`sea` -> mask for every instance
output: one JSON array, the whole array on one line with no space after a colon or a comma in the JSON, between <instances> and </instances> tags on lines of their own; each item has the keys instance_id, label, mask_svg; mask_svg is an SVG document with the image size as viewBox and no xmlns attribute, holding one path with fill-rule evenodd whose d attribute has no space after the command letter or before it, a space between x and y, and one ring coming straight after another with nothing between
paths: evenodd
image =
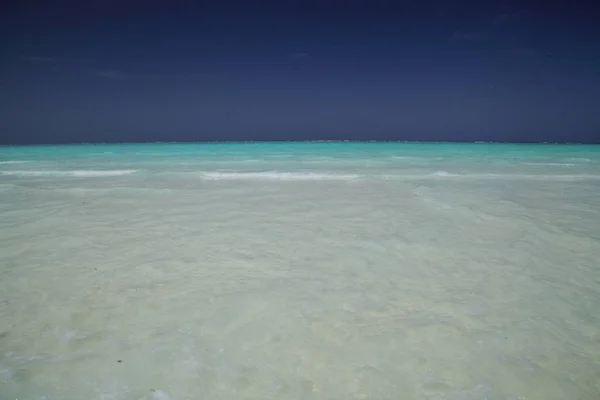
<instances>
[{"instance_id":1,"label":"sea","mask_svg":"<svg viewBox=\"0 0 600 400\"><path fill-rule=\"evenodd\" d=\"M120 144L0 147L0 400L300 400L600 400L600 146L539 144L453 143L259 142L255 143Z\"/></svg>"}]
</instances>

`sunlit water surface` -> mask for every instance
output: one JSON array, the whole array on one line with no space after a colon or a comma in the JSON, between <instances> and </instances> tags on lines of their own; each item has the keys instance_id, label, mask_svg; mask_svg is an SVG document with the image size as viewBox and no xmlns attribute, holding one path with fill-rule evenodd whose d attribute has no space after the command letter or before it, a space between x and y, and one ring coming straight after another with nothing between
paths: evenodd
<instances>
[{"instance_id":1,"label":"sunlit water surface","mask_svg":"<svg viewBox=\"0 0 600 400\"><path fill-rule=\"evenodd\" d=\"M270 143L262 144L174 144L0 147L0 399L39 400L329 399L526 400L600 400L600 147L551 145L340 143Z\"/></svg>"}]
</instances>

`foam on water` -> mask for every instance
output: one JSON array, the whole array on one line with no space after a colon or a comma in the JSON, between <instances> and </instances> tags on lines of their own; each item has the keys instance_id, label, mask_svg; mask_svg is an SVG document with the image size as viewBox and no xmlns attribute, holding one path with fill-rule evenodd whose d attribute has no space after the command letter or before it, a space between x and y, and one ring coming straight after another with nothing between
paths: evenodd
<instances>
[{"instance_id":1,"label":"foam on water","mask_svg":"<svg viewBox=\"0 0 600 400\"><path fill-rule=\"evenodd\" d=\"M451 173L443 171L438 171L427 176L431 177L446 178L469 179L497 179L520 180L532 180L536 181L543 180L554 180L559 181L564 180L568 181L575 180L595 180L600 179L600 174L520 174L516 173L506 174L493 173L483 174L472 173L466 174Z\"/></svg>"},{"instance_id":2,"label":"foam on water","mask_svg":"<svg viewBox=\"0 0 600 400\"><path fill-rule=\"evenodd\" d=\"M63 171L57 170L15 170L9 171L0 171L0 174L7 175L11 175L27 177L27 176L44 177L50 177L54 176L59 177L105 177L126 175L131 174L136 172L136 170L67 170Z\"/></svg>"},{"instance_id":3,"label":"foam on water","mask_svg":"<svg viewBox=\"0 0 600 400\"><path fill-rule=\"evenodd\" d=\"M572 163L568 163L548 162L524 162L523 165L545 166L553 166L570 167L578 165L576 164Z\"/></svg>"},{"instance_id":4,"label":"foam on water","mask_svg":"<svg viewBox=\"0 0 600 400\"><path fill-rule=\"evenodd\" d=\"M436 171L438 172L423 174L405 174L381 175L382 178L386 179L409 180L447 179L461 180L515 180L538 181L566 181L589 180L600 180L600 174L524 174L514 173L506 174L490 173L486 174L470 173L452 173L444 171ZM376 175L371 178L378 178Z\"/></svg>"},{"instance_id":5,"label":"foam on water","mask_svg":"<svg viewBox=\"0 0 600 400\"><path fill-rule=\"evenodd\" d=\"M359 178L361 176L354 174L342 174L320 173L283 172L273 171L268 171L264 172L206 172L201 174L205 179L212 180L278 180L287 181L310 180L350 180Z\"/></svg>"},{"instance_id":6,"label":"foam on water","mask_svg":"<svg viewBox=\"0 0 600 400\"><path fill-rule=\"evenodd\" d=\"M415 180L449 178L454 179L471 179L480 180L491 179L520 180L551 180L560 181L583 180L600 180L600 174L520 174L516 173L506 174L491 173L487 174L467 173L452 173L444 171L437 171L433 173L397 174L350 174L319 172L291 172L275 171L253 172L214 172L201 172L202 178L209 180L263 180L286 181L327 180L354 180L362 178L382 179L400 179ZM44 171L38 170L0 170L0 174L25 177L106 177L128 175L138 172L138 170L48 170ZM196 165L190 163L180 165Z\"/></svg>"},{"instance_id":7,"label":"foam on water","mask_svg":"<svg viewBox=\"0 0 600 400\"><path fill-rule=\"evenodd\" d=\"M600 270L600 148L593 146L470 145L325 143L199 144L0 147L0 160L35 160L32 164L5 163L0 166L0 399L53 400L313 399L552 400L600 398Z\"/></svg>"}]
</instances>

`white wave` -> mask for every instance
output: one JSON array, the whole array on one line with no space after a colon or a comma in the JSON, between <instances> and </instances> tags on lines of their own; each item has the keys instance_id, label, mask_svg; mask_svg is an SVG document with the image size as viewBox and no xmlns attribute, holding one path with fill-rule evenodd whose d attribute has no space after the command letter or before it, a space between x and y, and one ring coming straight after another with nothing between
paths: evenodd
<instances>
[{"instance_id":1,"label":"white wave","mask_svg":"<svg viewBox=\"0 0 600 400\"><path fill-rule=\"evenodd\" d=\"M588 174L569 174L571 175L561 174L474 174L465 176L477 179L495 179L518 180L527 180L540 181L544 180L555 181L566 181L589 180L595 180L600 179L600 175Z\"/></svg>"},{"instance_id":2,"label":"white wave","mask_svg":"<svg viewBox=\"0 0 600 400\"><path fill-rule=\"evenodd\" d=\"M351 180L360 178L360 175L348 174L309 173L282 172L272 171L267 172L206 172L202 174L203 178L210 180L278 180L291 181L314 180Z\"/></svg>"},{"instance_id":3,"label":"white wave","mask_svg":"<svg viewBox=\"0 0 600 400\"><path fill-rule=\"evenodd\" d=\"M32 162L33 161L23 160L7 160L5 161L0 161L0 164L19 164Z\"/></svg>"},{"instance_id":4,"label":"white wave","mask_svg":"<svg viewBox=\"0 0 600 400\"><path fill-rule=\"evenodd\" d=\"M434 173L419 175L382 175L383 179L413 180L434 179L448 179L467 180L471 179L476 180L524 180L541 181L545 180L556 181L598 180L600 180L600 174L572 174L568 175L564 174L501 174L497 173L477 174L463 174L451 173L444 171L438 171Z\"/></svg>"},{"instance_id":5,"label":"white wave","mask_svg":"<svg viewBox=\"0 0 600 400\"><path fill-rule=\"evenodd\" d=\"M69 170L61 171L51 170L47 171L29 170L17 170L13 171L0 171L0 174L6 175L23 176L61 176L84 177L103 177L127 175L136 172L136 170Z\"/></svg>"},{"instance_id":6,"label":"white wave","mask_svg":"<svg viewBox=\"0 0 600 400\"><path fill-rule=\"evenodd\" d=\"M593 161L592 159L584 157L572 157L567 159L568 161L584 163L589 163Z\"/></svg>"},{"instance_id":7,"label":"white wave","mask_svg":"<svg viewBox=\"0 0 600 400\"><path fill-rule=\"evenodd\" d=\"M564 166L568 167L575 166L578 164L570 163L562 163L544 162L528 162L524 163L520 163L524 165L544 166Z\"/></svg>"},{"instance_id":8,"label":"white wave","mask_svg":"<svg viewBox=\"0 0 600 400\"><path fill-rule=\"evenodd\" d=\"M88 170L90 171L84 170L77 170L75 171L70 171L73 176L82 177L96 177L111 176L115 176L128 175L136 172L136 170Z\"/></svg>"},{"instance_id":9,"label":"white wave","mask_svg":"<svg viewBox=\"0 0 600 400\"><path fill-rule=\"evenodd\" d=\"M436 177L455 177L459 176L459 175L451 173L444 171L438 171L429 175Z\"/></svg>"}]
</instances>

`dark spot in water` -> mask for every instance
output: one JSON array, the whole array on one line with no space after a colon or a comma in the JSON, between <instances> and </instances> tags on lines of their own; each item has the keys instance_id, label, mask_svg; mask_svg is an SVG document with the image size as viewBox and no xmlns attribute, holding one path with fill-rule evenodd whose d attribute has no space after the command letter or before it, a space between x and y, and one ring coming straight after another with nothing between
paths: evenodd
<instances>
[{"instance_id":1,"label":"dark spot in water","mask_svg":"<svg viewBox=\"0 0 600 400\"><path fill-rule=\"evenodd\" d=\"M3 339L4 339L9 336L9 332L7 331L0 333L0 340Z\"/></svg>"},{"instance_id":2,"label":"dark spot in water","mask_svg":"<svg viewBox=\"0 0 600 400\"><path fill-rule=\"evenodd\" d=\"M449 385L441 381L431 381L423 384L423 388L428 391L436 391L441 392L450 390L451 388Z\"/></svg>"},{"instance_id":3,"label":"dark spot in water","mask_svg":"<svg viewBox=\"0 0 600 400\"><path fill-rule=\"evenodd\" d=\"M122 363L122 360L117 360L118 363Z\"/></svg>"},{"instance_id":4,"label":"dark spot in water","mask_svg":"<svg viewBox=\"0 0 600 400\"><path fill-rule=\"evenodd\" d=\"M150 389L151 392L156 392L156 390L154 389Z\"/></svg>"},{"instance_id":5,"label":"dark spot in water","mask_svg":"<svg viewBox=\"0 0 600 400\"><path fill-rule=\"evenodd\" d=\"M13 379L18 382L27 382L31 381L31 374L28 370L24 369L17 369L13 374Z\"/></svg>"}]
</instances>

